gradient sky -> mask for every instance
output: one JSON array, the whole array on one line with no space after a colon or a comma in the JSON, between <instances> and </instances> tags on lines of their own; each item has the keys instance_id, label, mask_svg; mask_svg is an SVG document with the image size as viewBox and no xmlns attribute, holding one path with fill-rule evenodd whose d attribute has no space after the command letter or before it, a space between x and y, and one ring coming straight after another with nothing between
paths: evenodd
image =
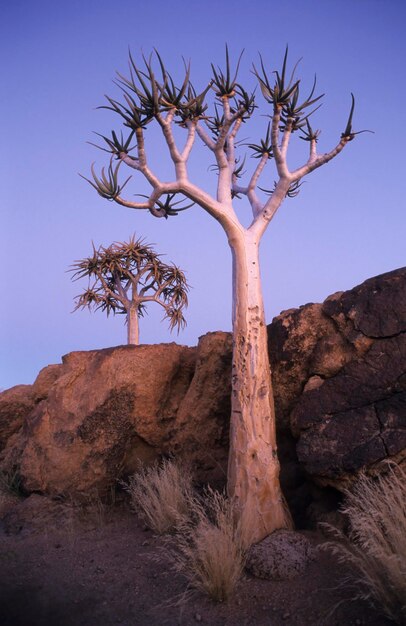
<instances>
[{"instance_id":1,"label":"gradient sky","mask_svg":"<svg viewBox=\"0 0 406 626\"><path fill-rule=\"evenodd\" d=\"M104 154L85 142L94 140L93 130L106 134L120 127L119 119L95 108L104 103L104 94L118 96L112 81L116 70L126 73L129 45L136 60L156 46L175 76L180 76L182 55L192 61L192 81L202 89L210 78L210 62L222 65L226 41L234 58L245 47L239 80L250 88L256 84L250 70L260 51L269 67L277 70L288 42L292 62L303 56L298 73L308 87L317 73L319 92L326 92L323 107L314 115L313 126L322 129L318 150L327 152L337 142L348 115L351 91L356 95L355 130L370 129L376 132L359 135L336 160L309 176L298 198L286 200L264 236L261 248L266 313L268 322L282 310L324 300L331 293L351 288L370 277L405 265L405 121L406 83L404 79L406 4L403 0L329 0L277 2L273 0L190 3L88 0L13 0L0 8L0 50L2 86L0 97L1 151L1 264L2 270L0 388L32 382L42 367L59 362L64 353L124 344L126 335L122 316L107 318L100 312L72 311L74 297L82 288L66 272L72 262L90 254L92 239L96 245L125 240L133 233L144 238L187 272L191 289L187 330L171 337L158 305L141 322L141 342L150 343L175 341L195 346L199 336L213 330L231 330L231 255L224 235L218 224L197 206L172 219L159 220L146 213L117 206L100 198L77 173L89 174L90 164L105 165ZM210 189L216 177L198 144L192 170L194 181ZM266 125L266 108L259 93L260 110L256 121L243 129L240 136L257 142ZM148 126L149 154L158 166L163 153ZM290 161L293 165L308 145L294 137ZM145 190L135 175L131 194ZM273 185L274 169L262 183ZM247 158L248 172L256 162Z\"/></svg>"}]
</instances>

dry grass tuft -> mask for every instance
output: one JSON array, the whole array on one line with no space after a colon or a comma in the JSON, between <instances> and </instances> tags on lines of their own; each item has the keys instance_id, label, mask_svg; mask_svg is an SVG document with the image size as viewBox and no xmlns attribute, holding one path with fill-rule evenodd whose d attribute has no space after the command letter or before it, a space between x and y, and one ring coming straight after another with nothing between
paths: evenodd
<instances>
[{"instance_id":1,"label":"dry grass tuft","mask_svg":"<svg viewBox=\"0 0 406 626\"><path fill-rule=\"evenodd\" d=\"M178 528L178 533L176 537L176 549L171 551L171 557L173 561L175 570L187 578L189 588L204 592L214 600L220 602L226 601L232 594L244 568L245 557L239 530L235 523L232 503L223 495L208 488L205 494L205 500L204 505L195 498L192 503L191 519L182 523Z\"/></svg>"},{"instance_id":2,"label":"dry grass tuft","mask_svg":"<svg viewBox=\"0 0 406 626\"><path fill-rule=\"evenodd\" d=\"M177 526L190 511L190 503L193 498L192 477L190 470L179 466L174 460L164 460L149 467L143 468L129 479L129 483L122 483L126 491L130 494L132 506L145 522L155 533L162 534L173 531Z\"/></svg>"},{"instance_id":3,"label":"dry grass tuft","mask_svg":"<svg viewBox=\"0 0 406 626\"><path fill-rule=\"evenodd\" d=\"M346 584L350 584L354 592L354 599L366 600L375 607L380 607L389 618L400 624L406 624L406 471L397 466L390 465L386 474L375 479L362 475L352 490L346 493L346 501L342 511L349 517L350 527L349 541L340 532L335 532L336 537L344 541L340 543L329 542L323 546L331 549L341 563L349 563L357 569L358 575L346 580Z\"/></svg>"}]
</instances>

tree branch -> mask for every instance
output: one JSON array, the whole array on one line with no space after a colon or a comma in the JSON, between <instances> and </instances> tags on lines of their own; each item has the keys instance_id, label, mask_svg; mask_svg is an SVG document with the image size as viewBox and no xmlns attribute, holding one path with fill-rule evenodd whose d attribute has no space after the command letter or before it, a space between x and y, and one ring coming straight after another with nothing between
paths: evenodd
<instances>
[{"instance_id":1,"label":"tree branch","mask_svg":"<svg viewBox=\"0 0 406 626\"><path fill-rule=\"evenodd\" d=\"M160 125L168 147L172 161L176 164L180 162L182 158L177 147L173 134L172 127L173 120L175 113L176 109L172 108L168 113L165 120L161 115L157 115L156 118Z\"/></svg>"},{"instance_id":2,"label":"tree branch","mask_svg":"<svg viewBox=\"0 0 406 626\"><path fill-rule=\"evenodd\" d=\"M215 143L208 135L198 122L196 127L196 131L199 137L202 141L208 148L214 152L216 144ZM188 125L188 128L191 123L192 122L188 122L187 127Z\"/></svg>"},{"instance_id":3,"label":"tree branch","mask_svg":"<svg viewBox=\"0 0 406 626\"><path fill-rule=\"evenodd\" d=\"M279 146L279 127L281 116L282 107L279 105L274 105L274 114L272 120L271 137L272 145L272 149L279 176L286 178L289 176L289 171L286 163L286 159L281 150Z\"/></svg>"},{"instance_id":4,"label":"tree branch","mask_svg":"<svg viewBox=\"0 0 406 626\"><path fill-rule=\"evenodd\" d=\"M186 142L183 150L181 156L182 159L185 163L189 157L195 141L197 124L197 120L193 120L187 125L188 133Z\"/></svg>"},{"instance_id":5,"label":"tree branch","mask_svg":"<svg viewBox=\"0 0 406 626\"><path fill-rule=\"evenodd\" d=\"M106 294L116 300L119 300L124 307L124 309L129 302L129 301L125 294L123 296L119 293L117 293L113 291L109 288L107 283L102 273L96 270L95 274L100 281Z\"/></svg>"},{"instance_id":6,"label":"tree branch","mask_svg":"<svg viewBox=\"0 0 406 626\"><path fill-rule=\"evenodd\" d=\"M289 179L284 178L280 178L272 194L261 210L257 214L250 226L248 229L255 233L258 238L261 238L267 227L285 198L291 183Z\"/></svg>"},{"instance_id":7,"label":"tree branch","mask_svg":"<svg viewBox=\"0 0 406 626\"><path fill-rule=\"evenodd\" d=\"M150 203L149 201L145 202L132 202L128 200L121 198L121 196L114 196L114 201L122 206L123 206L134 209L150 209Z\"/></svg>"},{"instance_id":8,"label":"tree branch","mask_svg":"<svg viewBox=\"0 0 406 626\"><path fill-rule=\"evenodd\" d=\"M289 141L291 136L293 123L293 119L292 118L288 118L283 135L281 146L280 154L285 163L286 163L287 150L288 149Z\"/></svg>"},{"instance_id":9,"label":"tree branch","mask_svg":"<svg viewBox=\"0 0 406 626\"><path fill-rule=\"evenodd\" d=\"M350 140L346 137L342 137L337 145L328 153L317 156L315 146L311 146L311 153L308 162L303 166L297 169L291 173L291 182L295 182L298 181L306 175L318 168L327 163L340 153Z\"/></svg>"},{"instance_id":10,"label":"tree branch","mask_svg":"<svg viewBox=\"0 0 406 626\"><path fill-rule=\"evenodd\" d=\"M127 289L124 289L118 276L114 274L114 280L118 293L115 297L119 299L122 303L124 307L124 301L128 306L130 303L130 299L128 298L127 291L129 286L128 284ZM103 287L105 288L104 285L103 283Z\"/></svg>"},{"instance_id":11,"label":"tree branch","mask_svg":"<svg viewBox=\"0 0 406 626\"><path fill-rule=\"evenodd\" d=\"M151 185L155 188L161 184L157 177L148 167L145 149L144 135L142 128L137 128L136 131L137 149L138 159L135 159L124 152L119 153L120 159L128 166L142 173Z\"/></svg>"}]
</instances>

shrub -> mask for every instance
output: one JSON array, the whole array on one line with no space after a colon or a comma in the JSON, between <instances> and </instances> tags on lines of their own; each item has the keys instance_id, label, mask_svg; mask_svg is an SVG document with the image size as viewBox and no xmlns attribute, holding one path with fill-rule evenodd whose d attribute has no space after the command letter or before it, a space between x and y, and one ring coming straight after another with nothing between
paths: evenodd
<instances>
[{"instance_id":1,"label":"shrub","mask_svg":"<svg viewBox=\"0 0 406 626\"><path fill-rule=\"evenodd\" d=\"M400 624L406 624L406 471L397 466L390 465L387 473L375 479L362 474L351 491L347 492L342 512L348 516L350 527L349 539L345 539L337 530L336 535L343 539L341 543L330 542L324 545L333 551L341 563L351 563L358 573L345 581L354 589L354 599L363 599L376 607L380 607L387 616Z\"/></svg>"},{"instance_id":2,"label":"shrub","mask_svg":"<svg viewBox=\"0 0 406 626\"><path fill-rule=\"evenodd\" d=\"M173 460L162 460L161 463L156 463L149 467L142 468L130 478L128 483L122 483L126 491L130 494L132 506L150 528L158 534L163 534L174 530L181 521L190 511L190 503L193 497L192 476L189 468L181 467Z\"/></svg>"},{"instance_id":3,"label":"shrub","mask_svg":"<svg viewBox=\"0 0 406 626\"><path fill-rule=\"evenodd\" d=\"M189 587L207 593L213 600L221 602L227 600L231 595L243 571L245 558L239 527L235 523L235 517L231 502L224 495L209 489L205 493L205 505L195 498L192 503L191 518L184 521L178 528L178 533L176 537L176 548L170 552L174 563L174 569L186 577Z\"/></svg>"}]
</instances>

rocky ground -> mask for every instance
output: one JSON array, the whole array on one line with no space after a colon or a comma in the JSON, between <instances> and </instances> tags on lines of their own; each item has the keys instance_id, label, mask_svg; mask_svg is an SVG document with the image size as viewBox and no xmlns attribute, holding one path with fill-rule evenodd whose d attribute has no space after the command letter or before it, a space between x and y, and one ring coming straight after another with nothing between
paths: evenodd
<instances>
[{"instance_id":1,"label":"rocky ground","mask_svg":"<svg viewBox=\"0 0 406 626\"><path fill-rule=\"evenodd\" d=\"M85 508L69 506L34 495L24 501L8 503L0 528L0 622L2 626L161 626L205 624L212 626L363 626L390 626L391 622L362 602L351 602L348 590L342 584L349 570L337 564L330 554L318 551L304 574L291 581L265 581L245 574L231 600L225 604L216 604L198 592L187 599L183 597L186 587L185 580L172 570L170 560L162 553L163 539L145 528L143 523L132 513L124 500L108 506L97 503ZM324 539L320 534L307 531L307 535L315 547Z\"/></svg>"}]
</instances>

